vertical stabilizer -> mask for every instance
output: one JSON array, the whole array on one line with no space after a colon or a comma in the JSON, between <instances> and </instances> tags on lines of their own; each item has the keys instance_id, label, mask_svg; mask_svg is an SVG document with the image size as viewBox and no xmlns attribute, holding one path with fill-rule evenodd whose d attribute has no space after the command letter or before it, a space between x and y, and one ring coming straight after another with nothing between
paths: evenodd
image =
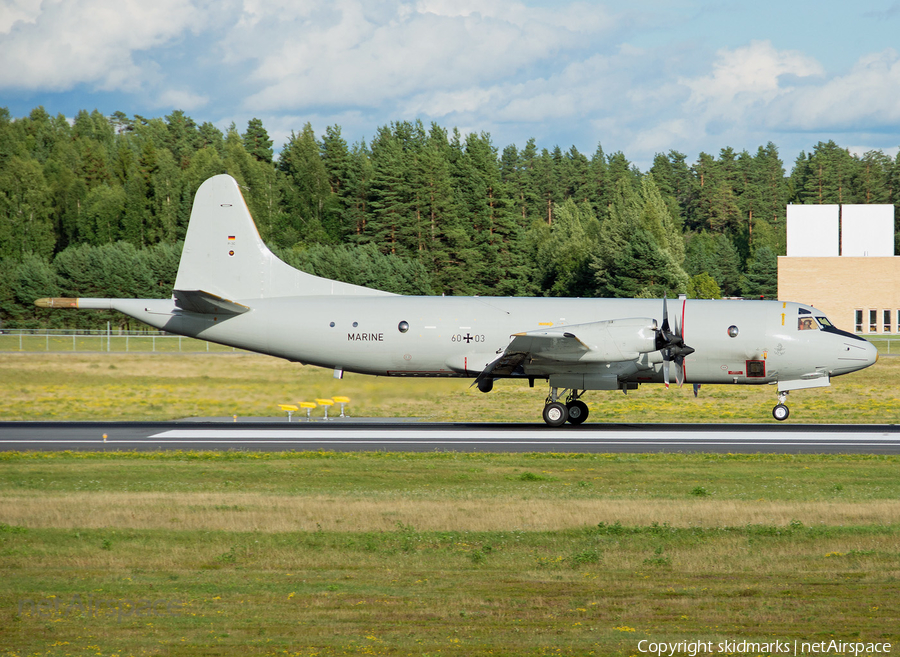
<instances>
[{"instance_id":1,"label":"vertical stabilizer","mask_svg":"<svg viewBox=\"0 0 900 657\"><path fill-rule=\"evenodd\" d=\"M200 291L225 299L253 299L288 296L331 295L384 295L389 293L381 291L322 278L299 271L278 259L266 246L260 236L235 179L225 173L206 180L199 188L195 197L175 284L175 291L192 292Z\"/></svg>"}]
</instances>

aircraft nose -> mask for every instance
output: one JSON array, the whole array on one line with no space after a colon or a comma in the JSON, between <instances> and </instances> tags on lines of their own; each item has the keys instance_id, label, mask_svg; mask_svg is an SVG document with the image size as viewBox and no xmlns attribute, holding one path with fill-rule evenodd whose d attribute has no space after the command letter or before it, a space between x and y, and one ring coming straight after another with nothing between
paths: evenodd
<instances>
[{"instance_id":1,"label":"aircraft nose","mask_svg":"<svg viewBox=\"0 0 900 657\"><path fill-rule=\"evenodd\" d=\"M852 340L842 340L831 375L835 376L861 370L874 364L878 359L878 351L874 344L864 339L857 339Z\"/></svg>"},{"instance_id":2,"label":"aircraft nose","mask_svg":"<svg viewBox=\"0 0 900 657\"><path fill-rule=\"evenodd\" d=\"M878 359L879 355L877 348L873 343L869 342L867 344L866 357L867 355L867 362L865 366L867 367L876 363Z\"/></svg>"}]
</instances>

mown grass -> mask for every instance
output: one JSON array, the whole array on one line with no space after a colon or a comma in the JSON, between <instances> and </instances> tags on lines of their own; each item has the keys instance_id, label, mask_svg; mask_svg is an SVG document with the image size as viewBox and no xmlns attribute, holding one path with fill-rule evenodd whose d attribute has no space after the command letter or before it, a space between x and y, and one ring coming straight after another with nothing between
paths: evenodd
<instances>
[{"instance_id":1,"label":"mown grass","mask_svg":"<svg viewBox=\"0 0 900 657\"><path fill-rule=\"evenodd\" d=\"M592 655L634 655L639 641L817 640L830 639L900 643L900 457L820 455L680 455L224 453L40 453L5 453L0 466L0 652L12 655ZM126 601L171 601L174 613L135 615ZM75 600L112 600L96 614L72 607Z\"/></svg>"},{"instance_id":2,"label":"mown grass","mask_svg":"<svg viewBox=\"0 0 900 657\"><path fill-rule=\"evenodd\" d=\"M467 379L435 380L385 378L348 374L341 380L334 379L330 371L296 365L274 358L245 354L152 354L0 353L0 420L158 420L194 417L269 416L281 414L277 405L337 395L351 397L349 413L356 416L417 417L440 421L475 421L540 422L540 412L547 390L539 381L533 390L524 383L498 380L492 393L482 394ZM695 399L690 387L643 386L627 395L615 392L592 392L584 397L590 408L589 422L773 422L770 410L776 404L774 386L706 386ZM866 370L834 379L831 388L793 392L789 400L792 422L825 423L900 423L900 358L885 358Z\"/></svg>"}]
</instances>

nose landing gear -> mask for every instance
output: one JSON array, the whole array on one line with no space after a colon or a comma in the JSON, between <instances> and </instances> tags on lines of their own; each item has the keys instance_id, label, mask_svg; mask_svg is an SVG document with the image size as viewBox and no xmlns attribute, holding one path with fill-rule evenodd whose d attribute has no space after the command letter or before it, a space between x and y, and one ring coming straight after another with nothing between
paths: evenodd
<instances>
[{"instance_id":1,"label":"nose landing gear","mask_svg":"<svg viewBox=\"0 0 900 657\"><path fill-rule=\"evenodd\" d=\"M787 399L788 391L782 391L778 393L778 399L779 403L774 407L772 413L774 418L779 421L785 421L789 416L790 412L785 403Z\"/></svg>"}]
</instances>

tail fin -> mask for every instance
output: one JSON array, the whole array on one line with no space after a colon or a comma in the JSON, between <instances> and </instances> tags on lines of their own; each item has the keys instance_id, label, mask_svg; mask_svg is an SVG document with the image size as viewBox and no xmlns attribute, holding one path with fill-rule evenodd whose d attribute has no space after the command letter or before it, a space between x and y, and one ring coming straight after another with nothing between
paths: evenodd
<instances>
[{"instance_id":1,"label":"tail fin","mask_svg":"<svg viewBox=\"0 0 900 657\"><path fill-rule=\"evenodd\" d=\"M175 299L198 298L195 293L202 292L205 299L218 298L222 300L253 299L288 296L336 295L384 295L386 292L318 277L296 270L277 258L266 246L260 237L237 183L230 175L222 174L206 180L199 188L195 197L175 284Z\"/></svg>"}]
</instances>

